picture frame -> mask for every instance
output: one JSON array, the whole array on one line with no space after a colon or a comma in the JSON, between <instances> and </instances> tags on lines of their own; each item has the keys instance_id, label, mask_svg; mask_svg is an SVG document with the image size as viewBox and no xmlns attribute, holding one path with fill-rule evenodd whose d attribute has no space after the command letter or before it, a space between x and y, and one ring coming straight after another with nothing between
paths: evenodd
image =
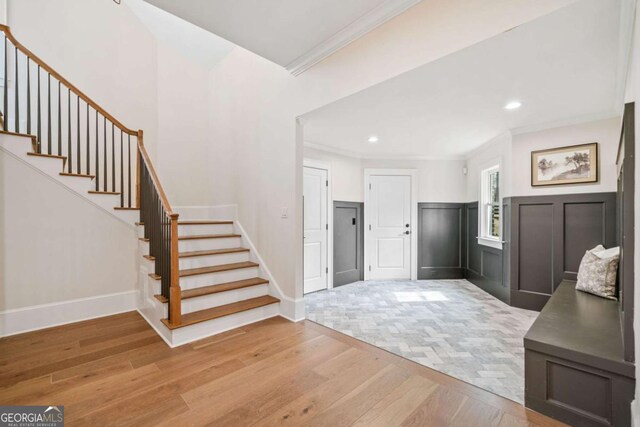
<instances>
[{"instance_id":1,"label":"picture frame","mask_svg":"<svg viewBox=\"0 0 640 427\"><path fill-rule=\"evenodd\" d=\"M531 152L531 187L595 183L599 181L599 157L598 142L561 147L534 151Z\"/></svg>"}]
</instances>

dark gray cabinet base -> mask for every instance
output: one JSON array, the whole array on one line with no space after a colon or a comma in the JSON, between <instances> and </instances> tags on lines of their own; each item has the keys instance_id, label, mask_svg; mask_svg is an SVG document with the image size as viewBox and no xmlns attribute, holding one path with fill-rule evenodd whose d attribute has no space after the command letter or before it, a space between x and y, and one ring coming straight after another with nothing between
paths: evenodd
<instances>
[{"instance_id":1,"label":"dark gray cabinet base","mask_svg":"<svg viewBox=\"0 0 640 427\"><path fill-rule=\"evenodd\" d=\"M525 358L525 404L528 408L576 426L631 426L631 403L634 397L635 385L635 365L624 360L623 344L619 315L619 303L575 290L575 282L562 281L524 338Z\"/></svg>"},{"instance_id":2,"label":"dark gray cabinet base","mask_svg":"<svg viewBox=\"0 0 640 427\"><path fill-rule=\"evenodd\" d=\"M526 349L525 354L525 406L531 409L572 425L581 426L631 426L630 405L634 395L635 383L633 379L589 366Z\"/></svg>"}]
</instances>

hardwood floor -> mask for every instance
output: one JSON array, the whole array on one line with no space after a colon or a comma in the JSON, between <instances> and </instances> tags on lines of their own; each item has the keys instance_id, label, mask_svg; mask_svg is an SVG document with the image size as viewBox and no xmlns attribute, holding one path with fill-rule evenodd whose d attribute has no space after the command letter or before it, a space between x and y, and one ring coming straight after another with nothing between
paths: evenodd
<instances>
[{"instance_id":1,"label":"hardwood floor","mask_svg":"<svg viewBox=\"0 0 640 427\"><path fill-rule=\"evenodd\" d=\"M275 425L308 426L557 426L562 424L505 399L308 321L295 324L278 317L231 331L171 350L136 312L132 312L0 339L0 405L64 405L67 425L163 425L270 426Z\"/></svg>"}]
</instances>

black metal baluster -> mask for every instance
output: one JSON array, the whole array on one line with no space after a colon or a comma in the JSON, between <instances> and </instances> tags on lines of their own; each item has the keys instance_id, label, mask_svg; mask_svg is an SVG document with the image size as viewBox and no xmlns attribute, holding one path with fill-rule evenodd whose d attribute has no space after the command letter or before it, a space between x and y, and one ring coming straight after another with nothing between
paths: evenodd
<instances>
[{"instance_id":1,"label":"black metal baluster","mask_svg":"<svg viewBox=\"0 0 640 427\"><path fill-rule=\"evenodd\" d=\"M77 173L81 175L81 139L80 134L81 136L80 123L80 98L81 97L77 96L77 103L76 107L77 113L77 142L76 140L77 146ZM69 126L71 126L71 120L69 117Z\"/></svg>"},{"instance_id":2,"label":"black metal baluster","mask_svg":"<svg viewBox=\"0 0 640 427\"><path fill-rule=\"evenodd\" d=\"M41 138L41 80L40 71L41 67L38 64L37 81L38 79L37 88L37 133L38 153L41 153L42 150L41 145L42 145Z\"/></svg>"},{"instance_id":3,"label":"black metal baluster","mask_svg":"<svg viewBox=\"0 0 640 427\"><path fill-rule=\"evenodd\" d=\"M131 207L131 200L132 202L131 193L132 193L131 188L131 136L129 133L128 138L128 207ZM140 165L137 166L140 167Z\"/></svg>"},{"instance_id":4,"label":"black metal baluster","mask_svg":"<svg viewBox=\"0 0 640 427\"><path fill-rule=\"evenodd\" d=\"M62 155L62 141L61 118L61 83L62 82L58 81L58 108L57 112L58 118L58 155ZM68 160L70 164L72 160L71 156L71 152L68 153Z\"/></svg>"},{"instance_id":5,"label":"black metal baluster","mask_svg":"<svg viewBox=\"0 0 640 427\"><path fill-rule=\"evenodd\" d=\"M7 50L7 38L5 33L4 42L4 112L3 110L4 118L3 127L4 131L8 131L9 116L8 111L8 66L7 61L8 63Z\"/></svg>"},{"instance_id":6,"label":"black metal baluster","mask_svg":"<svg viewBox=\"0 0 640 427\"><path fill-rule=\"evenodd\" d=\"M18 48L14 46L15 50L15 132L18 133L20 132L19 117L19 77L18 54Z\"/></svg>"},{"instance_id":7,"label":"black metal baluster","mask_svg":"<svg viewBox=\"0 0 640 427\"><path fill-rule=\"evenodd\" d=\"M47 125L48 129L47 131L48 141L48 154L52 154L52 149L51 116L51 74L48 73L47 76L48 80L47 89L47 94L48 102L47 109L48 121Z\"/></svg>"},{"instance_id":8,"label":"black metal baluster","mask_svg":"<svg viewBox=\"0 0 640 427\"><path fill-rule=\"evenodd\" d=\"M112 122L112 138L111 142L112 148L112 191L114 192L116 191L115 176L115 142L114 129L114 125Z\"/></svg>"},{"instance_id":9,"label":"black metal baluster","mask_svg":"<svg viewBox=\"0 0 640 427\"><path fill-rule=\"evenodd\" d=\"M86 111L86 174L90 176L90 112L89 105L87 102Z\"/></svg>"},{"instance_id":10,"label":"black metal baluster","mask_svg":"<svg viewBox=\"0 0 640 427\"><path fill-rule=\"evenodd\" d=\"M27 75L27 134L31 135L31 98L30 75L30 59L27 55L26 59Z\"/></svg>"},{"instance_id":11,"label":"black metal baluster","mask_svg":"<svg viewBox=\"0 0 640 427\"><path fill-rule=\"evenodd\" d=\"M67 131L68 137L68 152L70 153L72 152L71 135L71 92L69 88L68 90L68 133ZM72 166L71 157L69 157L68 162L68 173L72 173ZM78 167L77 174L81 173L80 167L79 169ZM79 161L79 153L78 155L78 163Z\"/></svg>"},{"instance_id":12,"label":"black metal baluster","mask_svg":"<svg viewBox=\"0 0 640 427\"><path fill-rule=\"evenodd\" d=\"M47 125L48 147L48 154L52 154L52 148L51 125L51 76L48 72L47 77L48 81L47 88L47 96L48 100L47 111L48 121Z\"/></svg>"},{"instance_id":13,"label":"black metal baluster","mask_svg":"<svg viewBox=\"0 0 640 427\"><path fill-rule=\"evenodd\" d=\"M121 130L120 153L120 188L120 206L124 208L124 164L123 159L124 155L123 148L123 131Z\"/></svg>"},{"instance_id":14,"label":"black metal baluster","mask_svg":"<svg viewBox=\"0 0 640 427\"><path fill-rule=\"evenodd\" d=\"M96 143L95 147L96 157L96 173L95 177L96 183L96 191L99 191L99 180L100 176L99 171L99 138L98 125L99 117L97 109L96 111L95 123L96 129L95 128L96 134Z\"/></svg>"},{"instance_id":15,"label":"black metal baluster","mask_svg":"<svg viewBox=\"0 0 640 427\"><path fill-rule=\"evenodd\" d=\"M103 143L104 165L104 170L103 191L106 192L107 190L107 172L108 174L107 167L108 163L107 162L107 133L106 116L104 116L103 119Z\"/></svg>"}]
</instances>

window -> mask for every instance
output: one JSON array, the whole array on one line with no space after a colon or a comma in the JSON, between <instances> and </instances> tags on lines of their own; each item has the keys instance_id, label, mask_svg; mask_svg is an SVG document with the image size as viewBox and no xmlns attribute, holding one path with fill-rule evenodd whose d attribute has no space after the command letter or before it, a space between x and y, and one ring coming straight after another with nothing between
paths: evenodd
<instances>
[{"instance_id":1,"label":"window","mask_svg":"<svg viewBox=\"0 0 640 427\"><path fill-rule=\"evenodd\" d=\"M481 171L481 208L479 209L480 219L480 232L479 243L494 247L501 248L501 210L500 187L500 170L499 165L495 165Z\"/></svg>"}]
</instances>

